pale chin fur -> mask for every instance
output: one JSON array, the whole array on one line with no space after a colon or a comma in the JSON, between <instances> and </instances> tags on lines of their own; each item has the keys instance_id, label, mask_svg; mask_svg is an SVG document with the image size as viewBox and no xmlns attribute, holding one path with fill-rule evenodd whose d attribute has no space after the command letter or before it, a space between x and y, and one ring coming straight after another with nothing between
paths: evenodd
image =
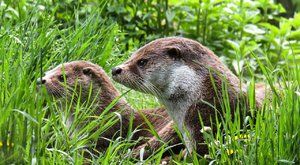
<instances>
[{"instance_id":1,"label":"pale chin fur","mask_svg":"<svg viewBox=\"0 0 300 165\"><path fill-rule=\"evenodd\" d=\"M72 125L74 120L72 115L67 115L67 117L64 113L62 116L62 119L65 127L69 130L70 129Z\"/></svg>"},{"instance_id":2,"label":"pale chin fur","mask_svg":"<svg viewBox=\"0 0 300 165\"><path fill-rule=\"evenodd\" d=\"M170 82L166 85L166 89L162 92L162 96L158 96L160 102L166 106L168 113L177 124L179 129L182 134L184 138L185 143L189 152L191 152L194 144L192 139L190 138L191 132L190 128L185 127L185 115L191 105L195 103L197 100L201 99L201 92L200 94L202 84L201 79L202 81L201 75L197 75L193 69L186 65L174 65L170 67L171 75L167 75L161 71L159 76L156 75L156 77L163 77L163 75L168 76L162 79L166 82Z\"/></svg>"},{"instance_id":3,"label":"pale chin fur","mask_svg":"<svg viewBox=\"0 0 300 165\"><path fill-rule=\"evenodd\" d=\"M68 104L65 99L66 98L61 98L57 100L57 103L59 108L62 112L62 120L65 127L69 130L71 127L73 123L73 115L71 114L66 114L65 109L66 109L66 105L68 105Z\"/></svg>"},{"instance_id":4,"label":"pale chin fur","mask_svg":"<svg viewBox=\"0 0 300 165\"><path fill-rule=\"evenodd\" d=\"M66 114L62 114L62 117L63 123L65 127L68 131L72 131L69 133L69 136L71 139L75 137L73 136L79 132L79 129L77 127L73 130L71 130L71 128L74 123L74 116L72 114L68 114L66 117Z\"/></svg>"}]
</instances>

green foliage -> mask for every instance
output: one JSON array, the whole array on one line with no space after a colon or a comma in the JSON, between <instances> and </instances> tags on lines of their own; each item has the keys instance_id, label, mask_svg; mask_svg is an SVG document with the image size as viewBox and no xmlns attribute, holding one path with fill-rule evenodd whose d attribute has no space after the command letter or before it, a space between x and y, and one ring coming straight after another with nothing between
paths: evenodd
<instances>
[{"instance_id":1,"label":"green foliage","mask_svg":"<svg viewBox=\"0 0 300 165\"><path fill-rule=\"evenodd\" d=\"M45 92L37 92L36 79L42 76L51 67L67 61L82 59L88 60L97 63L101 63L104 68L108 69L108 65L106 62L108 52L112 49L112 41L116 32L116 28L115 23L106 20L101 17L101 9L92 11L83 19L72 19L73 21L64 22L64 26L62 26L60 18L56 18L56 12L49 12L45 10L40 10L40 7L51 10L55 8L52 4L48 4L43 2L37 3L21 1L19 3L6 1L0 4L5 7L1 11L2 16L0 31L0 107L0 139L1 143L0 152L0 164L7 164L11 163L24 164L45 164L61 162L66 164L68 163L81 164L84 160L83 152L91 152L96 139L98 137L94 129L98 124L102 126L97 130L98 135L113 123L112 118L108 116L104 117L98 117L95 121L90 123L80 132L76 134L71 138L68 136L75 130L77 122L71 129L66 129L63 114L54 102L46 97ZM87 111L92 109L84 106L78 106L76 113ZM21 10L14 10L18 14L12 15L13 7L25 9L23 13ZM84 120L91 117L89 113L83 113L86 115L79 119ZM95 133L87 136L86 132ZM77 10L71 14L77 15ZM89 147L91 151L85 149Z\"/></svg>"},{"instance_id":2,"label":"green foliage","mask_svg":"<svg viewBox=\"0 0 300 165\"><path fill-rule=\"evenodd\" d=\"M299 104L299 77L300 69L298 65L288 72L280 71L277 72L259 62L259 66L263 72L264 76L268 78L268 84L278 86L277 88L271 89L273 95L268 94L269 99L265 100L263 108L258 111L254 119L248 116L245 118L240 118L238 114L233 118L236 118L232 121L225 118L224 121L220 121L225 127L223 132L218 132L216 136L206 132L207 143L210 145L210 157L211 161L223 164L230 162L233 164L272 164L276 163L281 164L299 164L299 144L300 140L299 131L299 121L298 121L300 109ZM248 91L250 96L255 90L254 85L255 81L252 81ZM296 63L287 61L289 64L284 65L284 68L291 68L288 65ZM278 82L277 77L282 77L284 81ZM254 102L253 98L249 97L249 103ZM225 102L229 100L224 97ZM227 110L226 110L226 114L230 114Z\"/></svg>"},{"instance_id":3,"label":"green foliage","mask_svg":"<svg viewBox=\"0 0 300 165\"><path fill-rule=\"evenodd\" d=\"M158 37L178 35L195 39L211 49L226 62L232 62L228 65L239 75L247 60L254 71L261 72L257 66L257 62L251 56L251 52L262 58L266 53L272 63L281 65L285 58L300 58L299 27L299 14L295 14L294 18L288 19L281 17L280 14L284 12L284 8L268 0L251 1L241 0L212 0L190 1L177 1L159 0L145 1L145 3L135 3L135 1L113 0L108 5L107 12L110 17L118 22L121 30L124 34L121 38L120 43L126 43L122 49L133 49L139 43L144 43ZM240 69L236 68L239 64Z\"/></svg>"},{"instance_id":4,"label":"green foliage","mask_svg":"<svg viewBox=\"0 0 300 165\"><path fill-rule=\"evenodd\" d=\"M96 116L91 115L92 108L87 105L77 105L76 110L76 123L70 128L65 127L65 115L70 112L67 106L63 112L54 101L46 97L44 92L37 92L36 79L42 76L46 70L63 62L74 60L88 60L100 65L108 72L114 66L125 60L132 50L155 38L165 36L180 35L198 40L211 49L244 81L249 80L249 95L253 96L255 79L259 79L271 85L279 84L281 89L272 88L274 94L257 115L256 122L248 117L242 119L236 116L234 122L226 118L222 122L226 129L216 135L206 134L207 143L210 144L210 155L204 158L194 154L186 159L179 155L172 158L174 162L179 164L192 163L203 163L207 162L223 164L278 164L295 164L299 163L300 97L300 70L299 66L300 54L300 13L295 13L294 18L284 18L279 15L284 11L282 7L267 0L250 1L246 0L194 0L190 1L160 0L133 1L119 0L102 1L98 0L66 0L62 1L50 0L33 1L29 0L5 0L0 2L0 164L82 164L87 160L85 155L89 155L90 162L96 164L133 164L137 162L147 164L156 164L160 163L163 151L169 146L164 146L147 160L138 161L132 160L129 148L136 143L130 141L131 131L127 138L114 140L105 152L95 151L95 141L104 130L108 128L117 120L109 113ZM131 91L125 97L134 107L139 108L157 107L158 103L150 96ZM77 132L78 126L87 120L92 120ZM123 92L128 90L116 84ZM243 120L248 129L239 123ZM248 101L254 105L253 97Z\"/></svg>"}]
</instances>

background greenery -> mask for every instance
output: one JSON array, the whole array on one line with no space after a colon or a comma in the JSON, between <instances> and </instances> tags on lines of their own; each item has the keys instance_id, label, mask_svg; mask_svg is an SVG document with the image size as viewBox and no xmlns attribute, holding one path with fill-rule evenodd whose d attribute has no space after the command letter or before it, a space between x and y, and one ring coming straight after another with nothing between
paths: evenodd
<instances>
[{"instance_id":1,"label":"background greenery","mask_svg":"<svg viewBox=\"0 0 300 165\"><path fill-rule=\"evenodd\" d=\"M300 71L299 67L300 57L300 13L294 13L287 15L284 8L270 0L202 0L198 1L152 0L139 1L135 0L112 0L108 1L96 0L83 0L79 1L67 0L41 0L37 1L25 0L5 0L0 2L0 130L0 164L48 164L52 163L65 164L80 164L85 161L84 152L93 152L90 161L96 164L123 164L138 163L131 158L129 148L132 144L130 137L114 141L107 151L98 153L94 148L95 140L104 129L113 123L106 114L101 115L93 122L74 135L75 126L70 129L66 129L63 122L61 111L43 94L36 91L36 79L42 76L45 71L63 62L81 59L91 61L101 65L108 73L113 66L123 62L137 48L154 39L166 36L182 36L198 40L217 54L242 81L250 85L260 81L271 85L276 83L281 85L282 89L278 90L273 89L274 95L271 102L266 102L264 107L257 116L257 120L250 122L245 119L252 129L245 129L239 123L239 118L232 122L228 118L223 121L226 128L224 132L220 132L214 136L207 133L207 143L211 144L209 156L205 158L194 156L184 159L174 156L173 160L178 163L201 163L205 162L218 163L247 164L299 164L300 142L299 132L300 128ZM154 98L131 91L125 97L137 109L159 106ZM160 163L162 149L140 163ZM294 4L288 12L299 11L299 1L288 1ZM88 107L78 107L76 113L83 111L88 111ZM101 126L95 134L92 130L97 125ZM128 90L116 84L122 92Z\"/></svg>"}]
</instances>

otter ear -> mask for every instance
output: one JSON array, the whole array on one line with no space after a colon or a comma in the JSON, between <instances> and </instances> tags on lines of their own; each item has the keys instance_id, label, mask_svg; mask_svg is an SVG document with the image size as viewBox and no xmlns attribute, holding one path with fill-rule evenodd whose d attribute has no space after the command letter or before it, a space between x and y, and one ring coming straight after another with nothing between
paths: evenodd
<instances>
[{"instance_id":1,"label":"otter ear","mask_svg":"<svg viewBox=\"0 0 300 165\"><path fill-rule=\"evenodd\" d=\"M94 74L94 72L93 68L89 67L84 67L86 68L83 68L82 72L83 70L83 74L88 75L90 76Z\"/></svg>"},{"instance_id":2,"label":"otter ear","mask_svg":"<svg viewBox=\"0 0 300 165\"><path fill-rule=\"evenodd\" d=\"M169 47L167 50L167 54L172 58L176 60L177 59L181 59L182 57L180 49L177 47Z\"/></svg>"}]
</instances>

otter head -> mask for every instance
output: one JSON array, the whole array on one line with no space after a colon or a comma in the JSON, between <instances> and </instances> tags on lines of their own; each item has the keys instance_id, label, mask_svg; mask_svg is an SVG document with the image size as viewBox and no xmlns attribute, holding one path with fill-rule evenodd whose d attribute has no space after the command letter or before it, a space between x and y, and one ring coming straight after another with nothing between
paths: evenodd
<instances>
[{"instance_id":1,"label":"otter head","mask_svg":"<svg viewBox=\"0 0 300 165\"><path fill-rule=\"evenodd\" d=\"M194 95L196 91L200 91L194 88L201 88L201 77L197 75L196 71L194 67L193 61L201 59L201 51L205 51L200 44L192 40L178 37L170 37L155 40L142 47L134 53L128 61L112 69L112 75L114 80L130 88L147 93L152 94L162 99L173 100L183 99L189 95Z\"/></svg>"},{"instance_id":2,"label":"otter head","mask_svg":"<svg viewBox=\"0 0 300 165\"><path fill-rule=\"evenodd\" d=\"M82 102L91 101L100 94L103 87L103 84L107 81L107 77L105 73L102 68L96 65L89 62L83 61L74 61L59 65L53 69L45 73L45 76L38 80L37 83L45 86L47 90L48 94L52 95L55 99L65 99L69 101L77 102L79 100Z\"/></svg>"}]
</instances>

